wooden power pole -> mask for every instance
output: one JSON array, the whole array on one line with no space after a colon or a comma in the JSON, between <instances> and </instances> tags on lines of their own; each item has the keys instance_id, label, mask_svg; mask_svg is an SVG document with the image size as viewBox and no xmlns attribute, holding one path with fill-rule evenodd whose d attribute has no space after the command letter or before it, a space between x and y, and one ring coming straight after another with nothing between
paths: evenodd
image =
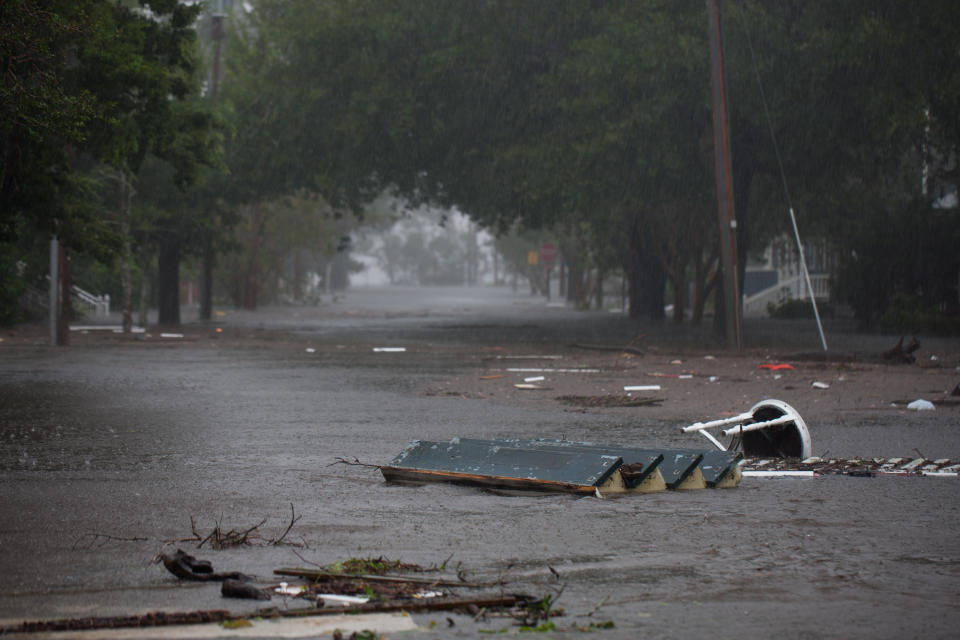
<instances>
[{"instance_id":1,"label":"wooden power pole","mask_svg":"<svg viewBox=\"0 0 960 640\"><path fill-rule=\"evenodd\" d=\"M716 187L721 249L721 267L723 275L724 312L726 344L728 349L742 350L741 304L737 271L736 231L736 220L734 208L732 167L730 158L728 117L726 105L723 50L721 0L706 0L709 25L714 135Z\"/></svg>"}]
</instances>

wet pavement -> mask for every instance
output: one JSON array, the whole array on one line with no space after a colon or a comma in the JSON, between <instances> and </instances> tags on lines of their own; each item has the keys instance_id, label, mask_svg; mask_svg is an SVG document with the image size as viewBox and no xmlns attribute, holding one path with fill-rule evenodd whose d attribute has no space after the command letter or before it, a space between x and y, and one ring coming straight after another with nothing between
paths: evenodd
<instances>
[{"instance_id":1,"label":"wet pavement","mask_svg":"<svg viewBox=\"0 0 960 640\"><path fill-rule=\"evenodd\" d=\"M559 405L494 402L484 398L426 393L440 379L480 370L477 349L548 349L576 342L628 343L638 332L636 325L616 314L585 313L547 306L520 293L462 290L352 292L335 304L254 314L227 311L214 326L187 324L182 340L76 342L69 350L6 342L0 349L0 626L24 620L212 609L251 610L259 604L223 599L211 584L181 584L151 559L163 548L195 549L191 530L246 529L266 519L258 531L268 538L284 532L292 506L300 517L287 539L302 546L250 546L196 553L220 570L241 571L271 581L274 568L380 555L422 565L459 564L473 580L509 579L518 590L541 596L563 588L557 628L591 621L613 621L603 637L872 637L954 637L960 620L960 541L955 533L960 507L959 480L908 477L785 479L745 479L738 489L664 493L607 500L566 496L503 496L463 486L385 486L377 469L335 463L340 458L384 465L412 439L540 437L708 446L677 433L683 422L663 411L655 415L570 411ZM911 453L893 414L874 423L819 422L813 440L851 449L859 437L887 455ZM475 637L480 630L501 631L510 621L457 616L417 614L414 637ZM955 408L916 423L938 456L960 458L960 422ZM889 344L890 340L850 336L851 349ZM816 350L814 328L790 347ZM375 353L374 346L405 346L405 353ZM693 341L708 345L714 338L707 330Z\"/></svg>"}]
</instances>

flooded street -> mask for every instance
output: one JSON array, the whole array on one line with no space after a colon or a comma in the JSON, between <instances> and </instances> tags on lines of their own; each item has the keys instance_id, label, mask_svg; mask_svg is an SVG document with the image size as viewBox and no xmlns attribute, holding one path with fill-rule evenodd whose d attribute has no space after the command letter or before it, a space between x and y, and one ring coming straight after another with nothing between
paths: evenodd
<instances>
[{"instance_id":1,"label":"flooded street","mask_svg":"<svg viewBox=\"0 0 960 640\"><path fill-rule=\"evenodd\" d=\"M510 580L510 587L538 596L562 590L557 629L591 620L615 623L602 637L776 637L791 638L954 637L960 618L959 486L957 478L906 477L782 479L745 478L737 489L661 493L604 500L566 496L513 497L449 485L390 486L374 468L336 463L338 459L385 465L412 439L536 437L708 448L709 442L678 433L686 422L746 409L766 395L791 401L810 426L816 452L848 456L923 456L960 460L960 408L951 405L924 414L891 410L888 403L959 382L954 352L940 351L938 370L909 369L904 382L874 399L867 384L848 393L839 381L886 380L896 371L810 369L810 375L829 376L835 395L810 395L808 377L791 385L738 373L744 382L671 397L659 407L593 411L573 410L548 396L525 396L479 382L500 355L559 353L571 359L571 343L626 344L637 337L637 328L620 316L558 309L511 292L462 289L419 298L406 291L349 293L336 304L252 314L228 311L214 326L184 325L184 339L90 339L77 334L70 349L6 342L0 346L0 626L30 620L133 614L161 610L254 609L259 603L224 599L212 584L181 584L152 559L161 549L181 547L221 568L273 580L272 569L379 556L427 566L460 566L471 581ZM291 504L299 517L287 539L302 546L249 546L196 552L192 532L261 526L264 537L280 535L291 520ZM414 637L475 637L479 631L507 629L511 621L457 616L417 614ZM666 345L629 363L661 372L682 349L669 341L669 326L641 343ZM850 349L879 348L892 340L850 337ZM577 361L612 363L618 354L586 352ZM724 404L704 416L707 392ZM691 340L697 350L714 338L707 333ZM815 350L815 342L789 345L788 351ZM373 352L380 346L405 346L403 353ZM752 374L758 360L738 360Z\"/></svg>"}]
</instances>

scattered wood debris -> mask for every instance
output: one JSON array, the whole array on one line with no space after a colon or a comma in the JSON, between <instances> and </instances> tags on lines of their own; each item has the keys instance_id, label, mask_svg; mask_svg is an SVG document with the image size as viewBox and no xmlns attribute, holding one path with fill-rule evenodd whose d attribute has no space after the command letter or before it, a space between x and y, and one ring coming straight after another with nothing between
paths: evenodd
<instances>
[{"instance_id":1,"label":"scattered wood debris","mask_svg":"<svg viewBox=\"0 0 960 640\"><path fill-rule=\"evenodd\" d=\"M556 400L569 405L584 407L634 407L652 405L656 406L663 402L663 398L658 398L636 397L625 395L606 394L598 396L568 395L557 396Z\"/></svg>"}]
</instances>

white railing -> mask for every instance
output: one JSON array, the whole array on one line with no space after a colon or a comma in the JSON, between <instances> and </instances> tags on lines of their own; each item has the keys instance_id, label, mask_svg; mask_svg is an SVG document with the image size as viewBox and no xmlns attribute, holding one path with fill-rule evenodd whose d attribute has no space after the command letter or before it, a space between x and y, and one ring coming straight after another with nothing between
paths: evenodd
<instances>
[{"instance_id":1,"label":"white railing","mask_svg":"<svg viewBox=\"0 0 960 640\"><path fill-rule=\"evenodd\" d=\"M74 302L92 308L94 317L108 317L110 313L110 298L109 294L104 294L97 296L86 291L75 285L71 285L71 291L74 297Z\"/></svg>"},{"instance_id":2,"label":"white railing","mask_svg":"<svg viewBox=\"0 0 960 640\"><path fill-rule=\"evenodd\" d=\"M743 316L758 316L766 314L768 304L778 305L788 300L801 298L805 299L809 297L806 284L802 276L795 276L770 287L750 296L745 296L743 300ZM818 301L829 299L830 293L829 275L823 274L810 274L810 282L815 297Z\"/></svg>"}]
</instances>

